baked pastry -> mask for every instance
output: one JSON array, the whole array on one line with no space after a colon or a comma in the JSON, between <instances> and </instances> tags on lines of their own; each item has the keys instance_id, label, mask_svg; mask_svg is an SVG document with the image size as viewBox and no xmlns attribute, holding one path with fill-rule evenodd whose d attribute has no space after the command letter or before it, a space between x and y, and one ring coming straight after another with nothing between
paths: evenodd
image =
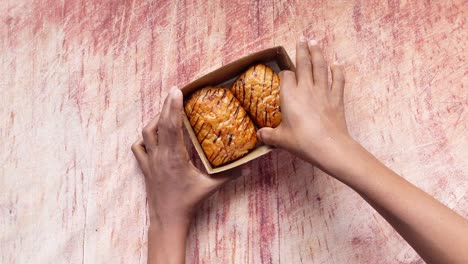
<instances>
[{"instance_id":1,"label":"baked pastry","mask_svg":"<svg viewBox=\"0 0 468 264\"><path fill-rule=\"evenodd\" d=\"M229 89L222 88L207 87L196 91L186 100L184 107L185 111L199 143L202 147L207 158L213 166L219 166L235 160L243 156L255 147L257 141L255 128L253 122Z\"/></svg>"},{"instance_id":2,"label":"baked pastry","mask_svg":"<svg viewBox=\"0 0 468 264\"><path fill-rule=\"evenodd\" d=\"M269 67L263 64L258 64L250 67L245 73L241 74L232 86L232 90L237 99L240 101L244 109L249 112L254 121L258 127L277 127L281 122L280 99L280 80L278 74Z\"/></svg>"}]
</instances>

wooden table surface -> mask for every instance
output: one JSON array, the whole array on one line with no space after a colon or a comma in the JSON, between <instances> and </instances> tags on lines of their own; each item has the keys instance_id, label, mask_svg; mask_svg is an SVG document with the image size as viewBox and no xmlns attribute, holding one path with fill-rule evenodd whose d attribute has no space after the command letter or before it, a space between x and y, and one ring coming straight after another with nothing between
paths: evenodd
<instances>
[{"instance_id":1,"label":"wooden table surface","mask_svg":"<svg viewBox=\"0 0 468 264\"><path fill-rule=\"evenodd\" d=\"M282 1L154 1L70 0L52 1L3 0L0 4L0 161L0 263L144 263L146 259L146 239L147 219L144 182L129 148L144 124L161 109L162 102L172 85L181 86L237 58L268 47L283 45L293 59L295 55L295 40L301 33L317 39L330 59L346 63L347 83L345 95L346 114L351 134L388 166L462 215L468 218L468 119L467 28L468 6L466 1ZM350 189L317 169L283 151L276 151L249 164L251 175L231 182L202 205L191 229L187 251L187 263L421 263L420 258L378 214Z\"/></svg>"}]
</instances>

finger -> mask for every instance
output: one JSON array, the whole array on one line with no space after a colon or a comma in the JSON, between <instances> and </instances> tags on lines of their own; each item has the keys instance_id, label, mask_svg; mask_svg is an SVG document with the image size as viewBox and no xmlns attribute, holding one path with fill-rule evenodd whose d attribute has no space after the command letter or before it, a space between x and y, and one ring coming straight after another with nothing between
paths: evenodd
<instances>
[{"instance_id":1,"label":"finger","mask_svg":"<svg viewBox=\"0 0 468 264\"><path fill-rule=\"evenodd\" d=\"M183 96L181 91L177 88L173 88L169 94L165 102L161 113L161 117L159 121L158 130L158 135L160 138L160 146L169 147L173 149L184 146L183 139L182 117L183 105Z\"/></svg>"},{"instance_id":2,"label":"finger","mask_svg":"<svg viewBox=\"0 0 468 264\"><path fill-rule=\"evenodd\" d=\"M148 170L148 163L147 154L143 140L144 139L138 139L137 141L132 144L131 149L138 163L140 168L145 175Z\"/></svg>"},{"instance_id":3,"label":"finger","mask_svg":"<svg viewBox=\"0 0 468 264\"><path fill-rule=\"evenodd\" d=\"M280 83L280 97L281 95L283 96L292 92L293 87L297 86L296 76L294 72L285 70L279 73Z\"/></svg>"},{"instance_id":4,"label":"finger","mask_svg":"<svg viewBox=\"0 0 468 264\"><path fill-rule=\"evenodd\" d=\"M328 68L327 63L320 48L317 44L317 41L313 40L309 40L308 44L309 52L311 57L312 63L313 79L315 85L321 87L326 92L328 88Z\"/></svg>"},{"instance_id":5,"label":"finger","mask_svg":"<svg viewBox=\"0 0 468 264\"><path fill-rule=\"evenodd\" d=\"M237 178L246 176L250 175L251 171L250 166L246 164L243 165L239 167L234 168L221 173L214 174L210 176L206 176L209 178L208 184L210 185L208 187L213 190L216 190L229 181L233 180Z\"/></svg>"},{"instance_id":6,"label":"finger","mask_svg":"<svg viewBox=\"0 0 468 264\"><path fill-rule=\"evenodd\" d=\"M345 76L343 66L338 64L335 64L331 66L332 79L332 85L331 96L335 102L340 103L344 102L343 101L344 90L345 84Z\"/></svg>"},{"instance_id":7,"label":"finger","mask_svg":"<svg viewBox=\"0 0 468 264\"><path fill-rule=\"evenodd\" d=\"M146 151L151 151L155 148L156 148L158 140L157 139L157 130L159 119L160 114L157 114L143 129L142 133L144 144Z\"/></svg>"},{"instance_id":8,"label":"finger","mask_svg":"<svg viewBox=\"0 0 468 264\"><path fill-rule=\"evenodd\" d=\"M275 128L265 127L257 131L257 136L261 141L267 145L278 147L279 147L280 143L280 137L278 132L280 128L280 127Z\"/></svg>"},{"instance_id":9,"label":"finger","mask_svg":"<svg viewBox=\"0 0 468 264\"><path fill-rule=\"evenodd\" d=\"M296 72L297 82L299 83L303 82L313 84L312 69L312 64L307 43L307 42L304 36L301 36L299 40L296 45L296 65L297 69Z\"/></svg>"}]
</instances>

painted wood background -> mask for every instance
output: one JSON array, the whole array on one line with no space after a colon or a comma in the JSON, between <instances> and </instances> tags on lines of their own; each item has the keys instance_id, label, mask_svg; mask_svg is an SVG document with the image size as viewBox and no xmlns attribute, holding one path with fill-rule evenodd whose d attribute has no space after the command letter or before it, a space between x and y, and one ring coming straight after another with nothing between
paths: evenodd
<instances>
[{"instance_id":1,"label":"painted wood background","mask_svg":"<svg viewBox=\"0 0 468 264\"><path fill-rule=\"evenodd\" d=\"M390 167L464 216L468 218L468 115L467 32L468 4L465 0L445 1L305 1L259 0L255 1L43 0L1 0L0 5L0 227L0 263L144 263L146 259L146 236L147 220L144 183L130 150L143 125L159 110L170 86L184 84L246 54L277 45L284 45L291 57L295 56L294 41L300 33L317 39L330 59L346 63L347 81L345 100L349 129L353 136ZM350 189L309 165L283 151L276 151L249 164L251 174L230 183L202 206L190 229L187 263L422 263L419 257L378 214Z\"/></svg>"}]
</instances>

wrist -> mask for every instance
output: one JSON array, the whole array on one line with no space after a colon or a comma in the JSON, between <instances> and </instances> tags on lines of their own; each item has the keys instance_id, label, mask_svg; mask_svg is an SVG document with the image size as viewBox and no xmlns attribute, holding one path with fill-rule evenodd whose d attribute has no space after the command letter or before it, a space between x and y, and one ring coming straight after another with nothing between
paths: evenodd
<instances>
[{"instance_id":1,"label":"wrist","mask_svg":"<svg viewBox=\"0 0 468 264\"><path fill-rule=\"evenodd\" d=\"M364 191L369 184L373 185L373 181L382 181L374 177L369 178L370 175L380 172L387 168L370 153L358 142L349 136L344 136L337 139L329 147L327 151L329 155L326 161L319 164L321 169L352 188L360 192Z\"/></svg>"},{"instance_id":2,"label":"wrist","mask_svg":"<svg viewBox=\"0 0 468 264\"><path fill-rule=\"evenodd\" d=\"M358 157L358 156L362 156L362 146L349 135L343 135L343 136L335 138L332 143L329 147L329 151L333 157L327 165L326 163L326 170L330 171L335 177L339 177L343 171L349 170Z\"/></svg>"},{"instance_id":3,"label":"wrist","mask_svg":"<svg viewBox=\"0 0 468 264\"><path fill-rule=\"evenodd\" d=\"M360 145L352 137L347 134L341 134L332 136L328 136L324 138L318 142L310 142L307 144L305 144L306 150L305 148L304 159L307 161L317 166L321 169L329 173L338 169L343 165L343 161L345 161L349 155L348 153L351 152Z\"/></svg>"},{"instance_id":4,"label":"wrist","mask_svg":"<svg viewBox=\"0 0 468 264\"><path fill-rule=\"evenodd\" d=\"M189 224L170 224L158 222L150 222L150 224L148 230L148 236L152 236L154 235L160 237L158 238L171 237L172 239L176 239L185 238L188 233L189 229Z\"/></svg>"},{"instance_id":5,"label":"wrist","mask_svg":"<svg viewBox=\"0 0 468 264\"><path fill-rule=\"evenodd\" d=\"M173 223L157 220L151 221L148 230L148 263L172 263L176 264L185 263L185 254L186 242L189 229L189 224L176 223L176 222Z\"/></svg>"},{"instance_id":6,"label":"wrist","mask_svg":"<svg viewBox=\"0 0 468 264\"><path fill-rule=\"evenodd\" d=\"M306 155L306 160L314 164L328 174L348 185L352 184L350 177L355 174L354 171L359 165L361 159L368 153L360 144L347 134L336 135L336 136L327 138L322 141L319 150L310 149Z\"/></svg>"},{"instance_id":7,"label":"wrist","mask_svg":"<svg viewBox=\"0 0 468 264\"><path fill-rule=\"evenodd\" d=\"M172 213L164 213L158 212L150 207L149 212L150 228L161 231L170 230L184 230L188 229L190 225L191 219L188 215Z\"/></svg>"}]
</instances>

